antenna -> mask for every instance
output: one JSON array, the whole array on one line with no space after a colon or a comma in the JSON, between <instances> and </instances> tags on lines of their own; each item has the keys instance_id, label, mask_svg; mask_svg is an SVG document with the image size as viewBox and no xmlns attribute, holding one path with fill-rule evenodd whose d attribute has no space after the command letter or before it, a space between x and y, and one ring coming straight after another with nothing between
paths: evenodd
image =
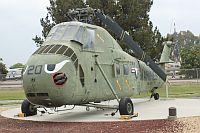
<instances>
[{"instance_id":1,"label":"antenna","mask_svg":"<svg viewBox=\"0 0 200 133\"><path fill-rule=\"evenodd\" d=\"M175 44L173 49L171 55L173 59L176 63L181 61L180 53L180 49L178 41L178 35L176 31L176 24L174 21L174 34L173 32L174 38L174 42Z\"/></svg>"},{"instance_id":2,"label":"antenna","mask_svg":"<svg viewBox=\"0 0 200 133\"><path fill-rule=\"evenodd\" d=\"M176 25L174 21L174 33L176 33Z\"/></svg>"}]
</instances>

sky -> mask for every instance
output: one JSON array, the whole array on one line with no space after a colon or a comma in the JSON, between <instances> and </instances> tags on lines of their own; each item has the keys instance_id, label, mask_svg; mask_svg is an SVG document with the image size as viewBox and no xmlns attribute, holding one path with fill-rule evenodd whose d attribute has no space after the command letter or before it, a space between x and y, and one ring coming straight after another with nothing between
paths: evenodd
<instances>
[{"instance_id":1,"label":"sky","mask_svg":"<svg viewBox=\"0 0 200 133\"><path fill-rule=\"evenodd\" d=\"M177 32L182 31L190 30L194 35L199 36L200 34L200 14L199 16L200 10L200 0L155 0L152 2L154 2L150 12L150 19L153 23L153 25L158 27L163 36L166 36L167 33L173 33L174 29L174 24L175 22L175 27Z\"/></svg>"},{"instance_id":2,"label":"sky","mask_svg":"<svg viewBox=\"0 0 200 133\"><path fill-rule=\"evenodd\" d=\"M0 31L1 29L0 36L0 58L2 58L7 67L9 67L16 63L21 63L25 64L30 56L37 48L35 44L32 40L36 35L41 35L42 28L40 25L40 18L46 17L47 12L46 7L49 6L49 0L0 0ZM174 28L174 21L175 23L176 31L180 31L189 30L193 32L194 34L199 36L200 32L200 14L199 16L200 10L200 0L154 0L154 3L149 14L154 26L157 26L163 36L166 36L167 33L172 33Z\"/></svg>"}]
</instances>

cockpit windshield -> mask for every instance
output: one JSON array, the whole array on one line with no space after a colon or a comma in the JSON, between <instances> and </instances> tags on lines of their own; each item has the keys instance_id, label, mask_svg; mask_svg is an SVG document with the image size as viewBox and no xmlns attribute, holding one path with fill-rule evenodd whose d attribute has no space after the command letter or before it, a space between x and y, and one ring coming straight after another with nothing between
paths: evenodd
<instances>
[{"instance_id":1,"label":"cockpit windshield","mask_svg":"<svg viewBox=\"0 0 200 133\"><path fill-rule=\"evenodd\" d=\"M60 25L53 27L49 33L46 39L46 41L53 40L69 40L73 39L77 32L79 27L74 25L67 25L69 26L63 25Z\"/></svg>"},{"instance_id":2,"label":"cockpit windshield","mask_svg":"<svg viewBox=\"0 0 200 133\"><path fill-rule=\"evenodd\" d=\"M84 49L92 49L94 48L95 34L95 30L91 28L85 27L78 25L58 25L54 27L53 27L51 31L49 33L46 39L46 41L55 40L61 40L74 41L79 43L82 44Z\"/></svg>"}]
</instances>

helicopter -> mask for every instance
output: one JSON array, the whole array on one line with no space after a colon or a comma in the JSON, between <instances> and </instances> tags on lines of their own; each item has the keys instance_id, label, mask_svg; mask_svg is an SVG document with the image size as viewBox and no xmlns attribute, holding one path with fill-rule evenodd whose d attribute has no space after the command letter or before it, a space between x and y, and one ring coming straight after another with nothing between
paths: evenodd
<instances>
[{"instance_id":1,"label":"helicopter","mask_svg":"<svg viewBox=\"0 0 200 133\"><path fill-rule=\"evenodd\" d=\"M114 32L134 53L135 57L130 55L122 49L117 41L104 28L94 25L78 21L64 22L56 25L52 28L43 44L33 53L26 64L26 68L23 74L23 86L26 97L21 106L22 113L26 114L26 116L37 115L37 107L45 107L49 108L58 107L65 105L82 106L104 108L110 108L119 110L120 115L133 115L134 111L134 107L130 97L139 93L146 91L150 91L152 96L155 100L159 100L159 94L155 91L164 84L166 80L166 75L163 68L159 67L140 47L138 43L134 42L131 36L125 31L113 20L108 16L107 16L100 10L92 10L96 16ZM159 64L162 66L169 61L170 50L172 43L170 42L164 42L164 47ZM118 106L106 106L98 104L103 101L114 100L115 98L119 104Z\"/></svg>"}]
</instances>

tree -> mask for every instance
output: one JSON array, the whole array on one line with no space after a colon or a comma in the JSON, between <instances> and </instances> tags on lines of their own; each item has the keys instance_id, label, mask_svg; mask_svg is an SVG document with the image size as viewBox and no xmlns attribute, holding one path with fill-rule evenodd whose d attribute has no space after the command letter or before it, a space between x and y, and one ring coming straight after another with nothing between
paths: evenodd
<instances>
[{"instance_id":1,"label":"tree","mask_svg":"<svg viewBox=\"0 0 200 133\"><path fill-rule=\"evenodd\" d=\"M183 69L189 69L196 68L200 68L200 45L193 45L188 48L182 48L181 53L182 63L181 65Z\"/></svg>"},{"instance_id":2,"label":"tree","mask_svg":"<svg viewBox=\"0 0 200 133\"><path fill-rule=\"evenodd\" d=\"M182 48L181 53L182 60L181 67L184 69L191 69L200 68L200 45L196 45L192 44L188 47L186 47ZM189 71L185 71L182 73L186 75L184 76L187 78L197 78L197 71L199 71L200 73L200 71L196 69L196 71L192 70L191 71L187 70Z\"/></svg>"},{"instance_id":3,"label":"tree","mask_svg":"<svg viewBox=\"0 0 200 133\"><path fill-rule=\"evenodd\" d=\"M155 60L160 58L161 53L163 46L162 47L163 38L157 27L153 30L153 23L149 20L149 16L148 13L154 1L150 0L118 0L118 2L115 1L117 0L106 0L108 1L102 0L95 0L97 1L91 0L87 0L87 2L90 6L94 8L98 8L103 10L105 14L107 14L117 22L118 22L121 27L123 27L124 30L128 31L135 41L139 43L143 50ZM122 46L122 48L126 49L126 47ZM99 25L98 23L95 24Z\"/></svg>"},{"instance_id":4,"label":"tree","mask_svg":"<svg viewBox=\"0 0 200 133\"><path fill-rule=\"evenodd\" d=\"M175 32L172 34L168 34L167 37L169 40L172 40L177 42L180 46L180 48L184 47L182 48L186 47L196 44L200 44L200 38L199 36L195 36L191 31L187 30L188 31L180 31L179 33Z\"/></svg>"},{"instance_id":5,"label":"tree","mask_svg":"<svg viewBox=\"0 0 200 133\"><path fill-rule=\"evenodd\" d=\"M13 65L9 68L11 69L20 68L24 68L26 66L21 63L17 63Z\"/></svg>"},{"instance_id":6,"label":"tree","mask_svg":"<svg viewBox=\"0 0 200 133\"><path fill-rule=\"evenodd\" d=\"M7 68L6 70L6 65L1 62L0 63L0 79L2 79L2 74L5 75L8 73ZM3 77L5 77L4 75Z\"/></svg>"},{"instance_id":7,"label":"tree","mask_svg":"<svg viewBox=\"0 0 200 133\"><path fill-rule=\"evenodd\" d=\"M0 65L0 74L8 74L6 73L8 72L6 66L6 65L2 63L3 60L0 56L0 62L1 60ZM1 78L1 75L0 76Z\"/></svg>"},{"instance_id":8,"label":"tree","mask_svg":"<svg viewBox=\"0 0 200 133\"><path fill-rule=\"evenodd\" d=\"M90 7L103 10L105 14L107 14L122 26L124 30L128 31L135 41L139 43L140 45L148 55L149 55L154 59L159 59L162 49L162 45L163 39L157 27L154 30L152 22L149 20L149 16L148 14L153 3L153 0L94 0L87 0L85 4L83 1L85 0L50 0L50 7L47 7L48 13L46 17L41 19L40 21L43 28L42 33L43 37L39 37L37 36L33 39L37 44L41 44L43 41L47 36L51 28L56 24L67 21L72 21L67 17L67 13L69 9L81 8L86 6L86 4L90 5ZM97 18L93 18L94 25L95 24L101 26L107 29L108 30ZM125 49L127 47L121 46ZM123 45L123 43L120 44Z\"/></svg>"},{"instance_id":9,"label":"tree","mask_svg":"<svg viewBox=\"0 0 200 133\"><path fill-rule=\"evenodd\" d=\"M47 16L45 18L41 18L40 21L42 28L43 26L42 33L42 37L38 37L37 34L33 39L38 47L39 46L43 43L44 40L47 36L51 28L57 24L63 22L72 21L67 17L66 13L67 13L69 9L81 8L84 7L84 2L81 0L49 0L50 4L50 7L47 7L47 12L48 10Z\"/></svg>"}]
</instances>

